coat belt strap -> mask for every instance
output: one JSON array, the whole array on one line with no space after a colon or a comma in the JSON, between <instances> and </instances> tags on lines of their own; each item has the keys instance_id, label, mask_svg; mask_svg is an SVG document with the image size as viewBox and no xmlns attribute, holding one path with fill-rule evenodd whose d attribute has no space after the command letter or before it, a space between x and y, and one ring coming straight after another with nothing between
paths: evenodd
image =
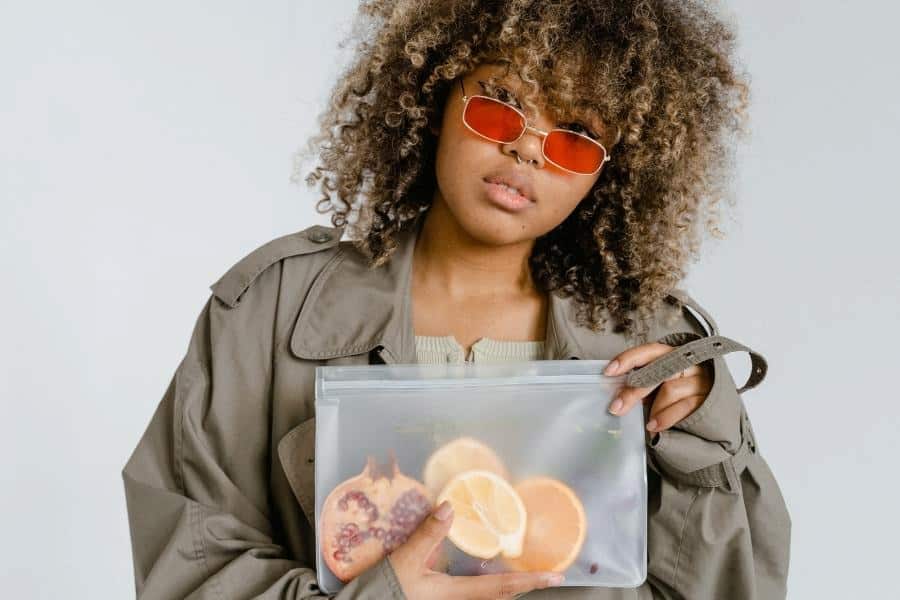
<instances>
[{"instance_id":1,"label":"coat belt strap","mask_svg":"<svg viewBox=\"0 0 900 600\"><path fill-rule=\"evenodd\" d=\"M626 379L626 384L633 387L654 387L664 381L669 377L694 365L714 357L737 351L745 351L750 354L752 366L751 372L745 385L736 390L741 393L758 385L765 377L767 370L767 363L763 356L744 345L724 336L714 335L700 338L677 347L644 366L633 369Z\"/></svg>"}]
</instances>

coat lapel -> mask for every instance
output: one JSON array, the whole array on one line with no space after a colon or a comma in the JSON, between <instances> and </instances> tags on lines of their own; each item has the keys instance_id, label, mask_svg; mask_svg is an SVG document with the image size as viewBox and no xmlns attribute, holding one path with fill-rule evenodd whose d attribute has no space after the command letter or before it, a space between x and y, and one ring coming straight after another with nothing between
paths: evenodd
<instances>
[{"instance_id":1,"label":"coat lapel","mask_svg":"<svg viewBox=\"0 0 900 600\"><path fill-rule=\"evenodd\" d=\"M350 243L342 243L338 251L314 282L296 320L290 341L290 350L300 359L325 360L379 350L384 362L409 364L416 363L415 343L410 296L413 252L424 219L424 214L398 236L398 248L388 262L380 267L370 268L365 257ZM592 331L576 324L571 298L563 298L551 293L549 298L544 360L584 359L609 359L626 349L627 339L620 334Z\"/></svg>"}]
</instances>

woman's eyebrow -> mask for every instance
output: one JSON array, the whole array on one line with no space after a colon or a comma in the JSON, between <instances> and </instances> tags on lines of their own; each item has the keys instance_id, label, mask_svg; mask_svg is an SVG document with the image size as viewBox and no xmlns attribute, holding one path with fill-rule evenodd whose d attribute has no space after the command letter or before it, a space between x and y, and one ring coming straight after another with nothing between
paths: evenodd
<instances>
[{"instance_id":1,"label":"woman's eyebrow","mask_svg":"<svg viewBox=\"0 0 900 600\"><path fill-rule=\"evenodd\" d=\"M509 93L519 106L521 106L521 102L517 86L513 83L503 78L499 78L493 81L489 79L486 81L479 80L479 84L481 84L483 88L492 87L498 87L503 89Z\"/></svg>"},{"instance_id":2,"label":"woman's eyebrow","mask_svg":"<svg viewBox=\"0 0 900 600\"><path fill-rule=\"evenodd\" d=\"M603 128L598 128L593 122L593 120L587 117L580 117L576 115L560 115L558 122L563 125L574 124L582 126L590 137L600 140L601 136L600 132ZM489 77L487 81L479 80L479 84L483 87L492 86L504 88L512 96L515 101L521 105L518 93L517 85L509 80L506 75L502 75L496 77L492 82Z\"/></svg>"},{"instance_id":3,"label":"woman's eyebrow","mask_svg":"<svg viewBox=\"0 0 900 600\"><path fill-rule=\"evenodd\" d=\"M499 86L505 88L512 93L514 93L516 86L512 83L502 78L491 78L489 77L483 80L479 80L479 84L480 83L484 85Z\"/></svg>"}]
</instances>

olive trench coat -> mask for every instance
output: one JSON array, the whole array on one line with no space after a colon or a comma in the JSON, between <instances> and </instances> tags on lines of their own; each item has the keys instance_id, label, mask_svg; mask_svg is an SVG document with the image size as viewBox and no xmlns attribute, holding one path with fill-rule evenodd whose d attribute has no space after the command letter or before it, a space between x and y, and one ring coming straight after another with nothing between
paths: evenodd
<instances>
[{"instance_id":1,"label":"olive trench coat","mask_svg":"<svg viewBox=\"0 0 900 600\"><path fill-rule=\"evenodd\" d=\"M142 599L307 599L328 597L316 586L314 510L315 367L324 364L416 363L409 294L412 252L420 225L405 231L390 262L372 269L350 242L340 240L342 229L316 226L269 241L239 261L211 286L212 292L197 319L188 347L144 433L122 471L132 545L136 595ZM535 590L525 597L550 600L675 599L772 600L786 597L791 520L776 480L758 450L741 395L765 376L765 360L755 352L720 335L708 313L680 289L672 293L700 316L684 307L663 308L648 337L679 348L631 373L630 385L654 383L701 360L712 360L714 384L703 405L672 429L648 437L648 579L638 588L561 587ZM570 300L550 294L544 359L609 359L636 343L616 333L596 333L575 324ZM341 600L404 599L404 594L386 557L333 596ZM754 367L746 385L738 389L721 354L738 350L750 352Z\"/></svg>"}]
</instances>

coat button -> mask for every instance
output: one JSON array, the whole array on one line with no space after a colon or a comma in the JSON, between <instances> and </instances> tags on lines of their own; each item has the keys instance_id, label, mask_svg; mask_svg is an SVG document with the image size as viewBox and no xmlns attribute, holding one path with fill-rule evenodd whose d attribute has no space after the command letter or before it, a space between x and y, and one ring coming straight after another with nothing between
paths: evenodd
<instances>
[{"instance_id":1,"label":"coat button","mask_svg":"<svg viewBox=\"0 0 900 600\"><path fill-rule=\"evenodd\" d=\"M332 239L332 235L326 231L320 230L312 230L307 236L309 240L315 243L324 243L329 241Z\"/></svg>"}]
</instances>

